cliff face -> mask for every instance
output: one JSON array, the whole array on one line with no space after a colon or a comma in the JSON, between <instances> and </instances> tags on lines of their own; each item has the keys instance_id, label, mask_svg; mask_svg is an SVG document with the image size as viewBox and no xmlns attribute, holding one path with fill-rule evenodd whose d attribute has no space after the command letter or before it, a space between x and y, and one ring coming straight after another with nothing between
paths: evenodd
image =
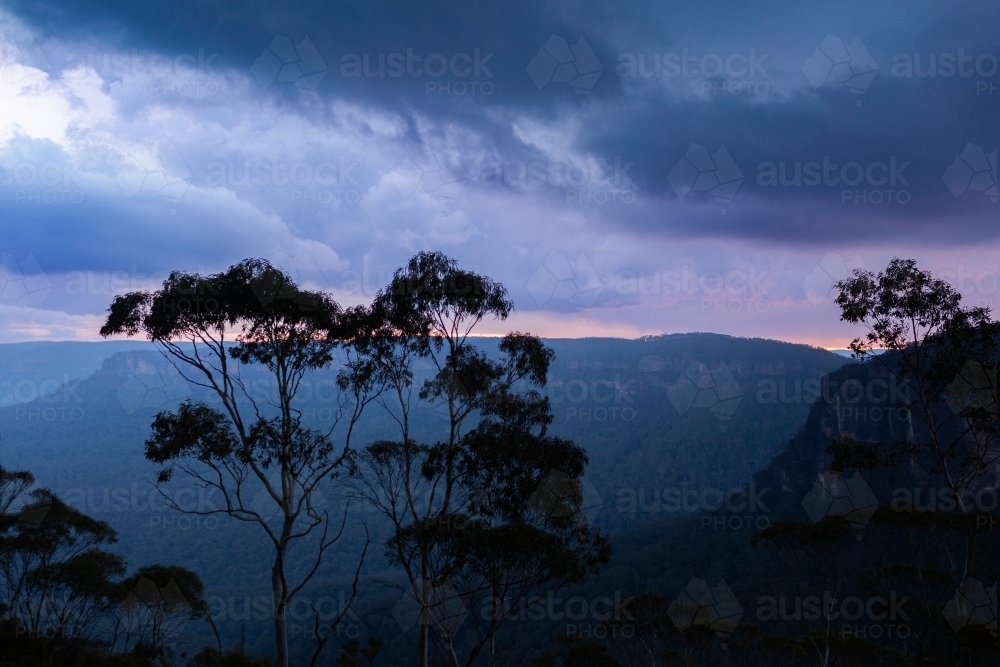
<instances>
[{"instance_id":1,"label":"cliff face","mask_svg":"<svg viewBox=\"0 0 1000 667\"><path fill-rule=\"evenodd\" d=\"M846 484L832 479L828 472L833 458L826 451L834 441L840 439L883 443L890 446L906 443L926 443L929 437L926 423L917 406L909 407L914 397L881 363L870 361L862 364L852 363L824 377L820 394L812 406L803 426L768 467L755 475L757 485L772 488L778 500L775 517L804 520L808 514L809 496L817 483ZM934 467L934 461L914 455L903 460L897 468L873 483L878 494L886 499L900 488L914 488L927 482L929 469ZM955 402L956 393L961 394L965 390L957 379L950 388L947 398L935 407L935 418L945 425L940 432L944 443L960 435L966 422L956 416L960 408ZM1000 488L1000 451L995 450L985 458L993 461L973 485L973 489Z\"/></svg>"},{"instance_id":2,"label":"cliff face","mask_svg":"<svg viewBox=\"0 0 1000 667\"><path fill-rule=\"evenodd\" d=\"M910 400L904 387L877 362L852 363L824 375L802 426L766 467L754 475L752 484L698 512L638 526L614 536L614 560L603 572L579 588L583 596L607 595L610 591L626 596L653 589L674 600L693 578L714 583L725 580L753 623L761 596L789 595L789 571L767 548L751 546L753 535L780 520L817 522L830 515L842 515L854 526L859 543L872 544L878 539L890 556L897 547L891 534L871 529L870 522L878 508L897 507L898 498L911 499L916 509L956 512L935 484L925 484L930 461L908 458L885 474L857 476L849 471L841 477L829 473L832 457L826 450L840 437L892 445L909 442L923 443L928 436L918 412L907 410ZM1000 493L1000 466L995 464L974 484L974 494L982 493L976 509L1000 517L994 500ZM772 396L769 384L758 400L791 401L796 389L785 380ZM955 410L949 399L938 406L940 417L954 418ZM988 523L993 542L1000 520ZM953 418L956 430L963 423ZM681 503L688 500L682 489ZM993 582L995 575L982 579Z\"/></svg>"}]
</instances>

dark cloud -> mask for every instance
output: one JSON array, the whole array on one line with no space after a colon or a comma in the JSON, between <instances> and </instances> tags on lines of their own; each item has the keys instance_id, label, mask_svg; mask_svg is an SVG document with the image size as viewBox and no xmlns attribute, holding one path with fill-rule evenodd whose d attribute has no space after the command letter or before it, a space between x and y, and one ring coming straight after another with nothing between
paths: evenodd
<instances>
[{"instance_id":1,"label":"dark cloud","mask_svg":"<svg viewBox=\"0 0 1000 667\"><path fill-rule=\"evenodd\" d=\"M1000 135L1000 4L970 0L941 5L909 2L810 4L773 0L750 3L455 3L68 2L12 0L3 4L38 41L49 78L43 113L19 110L0 145L0 232L5 252L34 256L45 270L60 275L78 270L157 273L175 267L219 267L248 255L310 255L333 288L345 281L343 271L389 271L417 249L441 248L515 282L520 293L551 252L573 259L588 252L596 275L656 264L646 249L686 244L666 261L712 262L719 242L737 244L724 257L735 266L762 244L822 255L825 248L907 246L937 249L996 243L1000 219L989 185ZM11 175L18 166L68 168L81 201L45 202L50 186L22 185ZM16 124L31 115L62 120L64 127L48 133ZM548 301L542 307L532 293L529 307L575 313L579 303ZM93 68L97 81L71 71L80 64ZM812 258L788 271L812 270Z\"/></svg>"}]
</instances>

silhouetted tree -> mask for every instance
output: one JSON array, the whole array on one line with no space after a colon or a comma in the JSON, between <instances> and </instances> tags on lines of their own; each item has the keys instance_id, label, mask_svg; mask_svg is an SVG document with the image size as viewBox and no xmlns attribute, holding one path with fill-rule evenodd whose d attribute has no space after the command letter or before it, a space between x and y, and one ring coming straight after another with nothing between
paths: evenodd
<instances>
[{"instance_id":1,"label":"silhouetted tree","mask_svg":"<svg viewBox=\"0 0 1000 667\"><path fill-rule=\"evenodd\" d=\"M894 259L882 274L856 270L851 277L838 283L837 304L841 307L843 320L865 326L869 332L851 342L850 349L862 360L871 359L905 385L909 402L905 406L916 422L903 443L866 443L842 442L834 449L836 467L873 469L897 463L901 455L926 469L925 482L942 482L963 512L971 512L967 493L1000 459L1000 449L996 445L998 396L996 369L997 337L1000 333L1000 325L992 320L988 307L962 307L961 294L946 282L918 269L914 261Z\"/></svg>"},{"instance_id":2,"label":"silhouetted tree","mask_svg":"<svg viewBox=\"0 0 1000 667\"><path fill-rule=\"evenodd\" d=\"M976 492L993 484L1000 460L997 433L997 342L1000 330L987 308L962 306L962 295L947 283L918 268L913 260L893 259L883 272L857 271L836 285L843 320L865 326L868 331L849 345L856 356L897 384L907 419L902 429L870 427L873 438L838 437L829 448L830 470L842 480L856 474L882 504L870 510L864 535L851 528L850 516L827 516L814 525L791 521L777 522L756 536L753 543L767 545L795 580L797 594L809 583L826 582L820 628L810 628L801 641L813 665L832 666L917 664L985 665L983 645L990 642L985 622L968 625L957 634L946 625L946 611L951 604L949 622L972 619L972 603L963 601L968 585L997 577L996 536L990 532L990 510L975 506ZM889 636L880 641L838 632L836 618L840 602L853 590L909 601L903 612L911 630L910 637ZM895 491L902 489L918 498L937 499L951 511L900 500ZM992 625L994 651L996 626Z\"/></svg>"},{"instance_id":3,"label":"silhouetted tree","mask_svg":"<svg viewBox=\"0 0 1000 667\"><path fill-rule=\"evenodd\" d=\"M381 405L399 428L399 439L374 442L360 453L362 496L392 521L393 533L386 546L389 559L405 571L409 593L420 608L418 664L427 666L429 639L433 639L453 666L471 665L485 648L489 665L496 664L496 633L503 623L522 611L540 588L578 580L608 560L607 540L592 532L579 512L582 501L580 482L588 459L582 448L547 433L552 418L549 401L537 391L544 385L553 354L537 337L514 332L503 337L493 357L475 346L469 338L483 318L506 319L513 307L503 287L486 277L459 268L455 261L439 253L419 253L395 274L389 286L378 294L371 309L379 327L358 342L353 371L387 386ZM418 440L411 429L411 412L420 401L437 409L442 427L437 439ZM470 629L460 647L455 639L466 616L462 610L471 610ZM431 369L424 378L417 377L418 365Z\"/></svg>"},{"instance_id":4,"label":"silhouetted tree","mask_svg":"<svg viewBox=\"0 0 1000 667\"><path fill-rule=\"evenodd\" d=\"M141 567L136 573L122 581L118 586L119 598L114 623L112 644L125 652L135 652L154 657L163 656L171 639L175 637L187 622L202 619L211 622L209 607L203 596L203 585L197 575L183 568L157 565Z\"/></svg>"},{"instance_id":5,"label":"silhouetted tree","mask_svg":"<svg viewBox=\"0 0 1000 667\"><path fill-rule=\"evenodd\" d=\"M157 416L145 450L148 459L162 466L156 482L161 489L179 471L205 488L218 490L224 504L223 508L181 508L164 493L166 504L179 511L197 514L223 514L259 526L273 547L271 575L277 665L288 666L287 609L320 567L325 553L342 536L347 514L339 524L316 501L320 486L348 471L350 441L355 423L378 390L369 378L358 375L341 377L340 407L334 425L326 432L306 427L295 404L305 373L330 365L336 349L356 337L364 315L361 310L345 310L323 293L301 289L288 275L265 261L250 259L230 267L226 272L206 276L174 271L156 292L134 292L114 298L101 335L144 335L160 349L188 382L207 390L221 402L218 409L201 402L188 402ZM272 376L278 401L261 403L250 394L241 377L241 366L260 365ZM312 564L290 581L290 548L312 549ZM270 512L253 502L254 490L262 488ZM336 446L331 435L338 426L345 427L341 446Z\"/></svg>"},{"instance_id":6,"label":"silhouetted tree","mask_svg":"<svg viewBox=\"0 0 1000 667\"><path fill-rule=\"evenodd\" d=\"M598 642L583 638L563 634L556 636L553 640L556 646L556 651L547 650L530 664L530 667L618 667L619 663L611 656L607 648Z\"/></svg>"},{"instance_id":7,"label":"silhouetted tree","mask_svg":"<svg viewBox=\"0 0 1000 667\"><path fill-rule=\"evenodd\" d=\"M107 524L76 511L44 488L27 491L27 487L20 485L23 504L9 505L8 512L0 515L0 611L31 636L93 639L100 623L116 602L114 580L125 573L124 559L104 549L116 541L115 531ZM31 477L22 473L21 481L27 481Z\"/></svg>"},{"instance_id":8,"label":"silhouetted tree","mask_svg":"<svg viewBox=\"0 0 1000 667\"><path fill-rule=\"evenodd\" d=\"M342 647L339 658L338 667L372 667L376 659L384 651L384 641L378 637L368 637L364 645L355 639L350 640Z\"/></svg>"},{"instance_id":9,"label":"silhouetted tree","mask_svg":"<svg viewBox=\"0 0 1000 667\"><path fill-rule=\"evenodd\" d=\"M140 568L133 576L123 579L127 566L121 557L106 550L116 542L116 532L106 523L92 518L70 507L46 489L32 488L35 481L30 473L0 469L0 593L0 635L12 634L19 651L25 653L24 664L119 664L137 663L169 656L168 643L176 639L182 622L198 618L208 620L207 606L202 597L202 583L195 574L183 568L152 565ZM32 662L35 654L45 662Z\"/></svg>"},{"instance_id":10,"label":"silhouetted tree","mask_svg":"<svg viewBox=\"0 0 1000 667\"><path fill-rule=\"evenodd\" d=\"M35 477L28 471L14 471L5 469L0 465L0 515L7 516L25 494L35 483Z\"/></svg>"}]
</instances>

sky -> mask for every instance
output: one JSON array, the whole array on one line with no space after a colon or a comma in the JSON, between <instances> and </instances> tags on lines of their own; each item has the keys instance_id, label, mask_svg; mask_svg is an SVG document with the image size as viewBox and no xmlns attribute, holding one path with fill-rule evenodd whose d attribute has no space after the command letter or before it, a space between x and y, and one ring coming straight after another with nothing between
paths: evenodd
<instances>
[{"instance_id":1,"label":"sky","mask_svg":"<svg viewBox=\"0 0 1000 667\"><path fill-rule=\"evenodd\" d=\"M1000 5L992 0L847 2L617 2L309 3L0 0L0 341L94 340L113 295L157 286L171 270L215 272L247 257L267 258L307 286L328 290L343 304L365 303L416 251L439 250L506 285L516 307L510 320L482 325L484 334L520 330L550 337L621 336L706 331L842 347L861 331L839 320L832 285L855 268L882 269L894 257L910 257L960 290L969 305L1000 306L1000 215L997 204L997 145L1000 138Z\"/></svg>"}]
</instances>

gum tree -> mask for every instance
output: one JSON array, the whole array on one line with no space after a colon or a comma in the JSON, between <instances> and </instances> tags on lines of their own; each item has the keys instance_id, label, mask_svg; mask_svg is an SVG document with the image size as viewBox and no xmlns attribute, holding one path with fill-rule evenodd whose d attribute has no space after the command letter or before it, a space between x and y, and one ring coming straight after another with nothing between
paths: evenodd
<instances>
[{"instance_id":1,"label":"gum tree","mask_svg":"<svg viewBox=\"0 0 1000 667\"><path fill-rule=\"evenodd\" d=\"M835 597L824 602L825 627L803 639L803 645L820 666L850 664L859 651L893 664L979 664L990 639L983 627L968 627L957 636L947 624L969 611L958 601L969 583L995 580L997 542L988 508L976 507L976 491L990 487L1000 458L997 436L997 344L1000 329L987 308L963 306L961 294L945 282L918 268L914 260L893 259L881 273L857 270L836 285L842 320L867 329L849 345L857 359L869 363L858 371L887 377L906 390L899 392L907 418L903 428L869 422L833 440L828 450L831 473L845 479L857 474L881 504L871 515L863 534L853 531L844 516L827 516L816 524L780 520L754 537L754 543L767 545L799 584L820 574ZM876 593L883 599L897 600L913 635L873 641L844 637L831 626L837 606L848 590ZM897 490L913 491L916 502L900 502ZM951 510L939 511L938 502Z\"/></svg>"},{"instance_id":2,"label":"gum tree","mask_svg":"<svg viewBox=\"0 0 1000 667\"><path fill-rule=\"evenodd\" d=\"M347 516L333 517L317 503L321 486L348 472L352 432L365 407L379 393L371 378L359 373L340 375L339 409L330 430L308 428L296 403L305 374L330 365L335 351L355 339L366 318L363 309L345 310L323 293L299 288L287 274L262 260L248 259L218 274L206 276L174 271L157 291L132 292L113 299L101 335L144 336L158 347L188 383L207 390L219 407L191 401L156 416L146 447L146 458L161 466L156 483L167 505L178 511L203 515L221 514L258 526L271 544L271 583L277 664L286 667L289 661L286 613L292 601L312 579L327 552L343 534ZM179 507L163 489L177 473L220 495L222 507ZM276 401L253 396L244 382L243 370L251 366L265 370L276 389ZM304 571L291 568L292 559L308 560ZM263 488L264 509L253 493ZM354 580L355 593L361 565L359 561ZM319 636L315 662L324 642ZM339 445L332 438L339 427Z\"/></svg>"},{"instance_id":3,"label":"gum tree","mask_svg":"<svg viewBox=\"0 0 1000 667\"><path fill-rule=\"evenodd\" d=\"M0 627L6 624L20 642L44 642L42 652L58 653L64 649L71 655L81 650L106 658L110 655L136 655L146 659L170 657L169 642L177 637L180 626L188 620L205 619L211 624L200 581L196 574L180 567L153 564L140 568L133 576L122 579L127 569L124 559L108 550L117 542L116 532L106 523L79 512L46 489L33 487L35 481L30 472L0 470ZM137 624L129 621L142 618L144 623Z\"/></svg>"},{"instance_id":4,"label":"gum tree","mask_svg":"<svg viewBox=\"0 0 1000 667\"><path fill-rule=\"evenodd\" d=\"M908 432L861 443L849 438L833 442L833 471L856 469L866 476L874 489L898 487L900 481L914 487L912 500L893 491L892 501L876 513L871 527L885 549L869 558L864 578L885 590L908 587L921 610L932 610L914 638L914 649L929 655L946 652L970 664L980 638L967 630L954 646L949 630L937 631L944 616L966 613L961 609L947 609L972 587L997 578L997 541L993 527L996 505L987 508L978 499L991 488L995 499L995 476L1000 466L1000 444L997 440L998 410L997 354L1000 325L992 319L989 308L962 306L962 295L949 284L918 268L914 260L893 259L883 272L856 271L836 286L843 320L863 326L868 331L849 345L858 359L870 360L908 389ZM929 502L922 508L919 497Z\"/></svg>"},{"instance_id":5,"label":"gum tree","mask_svg":"<svg viewBox=\"0 0 1000 667\"><path fill-rule=\"evenodd\" d=\"M395 274L389 286L378 294L371 309L378 327L359 343L354 373L374 378L387 389L378 402L389 420L398 427L398 439L376 441L359 452L360 495L391 521L392 533L385 546L388 559L404 571L407 592L420 609L418 664L427 666L431 641L454 667L473 664L486 651L486 664L497 664L497 630L526 607L539 589L579 580L608 559L609 549L603 537L591 532L579 511L582 500L580 483L588 458L581 447L547 433L552 418L549 400L537 391L544 385L553 354L537 337L513 332L502 338L492 355L471 341L477 326L486 318L505 320L513 308L505 289L488 278L459 268L456 262L440 253L419 253ZM414 426L413 409L422 406L440 417L433 426ZM468 630L461 634L465 610L470 610Z\"/></svg>"},{"instance_id":6,"label":"gum tree","mask_svg":"<svg viewBox=\"0 0 1000 667\"><path fill-rule=\"evenodd\" d=\"M125 563L121 557L106 550L117 541L115 531L106 523L77 512L46 489L27 489L31 474L2 471L0 479L15 484L4 489L9 494L14 491L14 504L6 503L8 511L0 512L0 610L4 617L14 620L29 636L92 639L98 631L101 621L114 607L117 596L116 579L125 573Z\"/></svg>"},{"instance_id":7,"label":"gum tree","mask_svg":"<svg viewBox=\"0 0 1000 667\"><path fill-rule=\"evenodd\" d=\"M843 320L866 327L867 333L853 340L850 347L858 360L871 359L907 387L910 400L904 407L916 417L905 444L887 443L866 446L859 443L846 443L837 450L845 462L859 456L907 455L925 469L927 479L943 482L963 513L971 511L966 494L1000 458L1000 450L996 445L997 391L996 362L998 324L991 319L989 308L961 306L961 294L945 282L917 268L914 260L894 259L881 274L861 270L836 285Z\"/></svg>"}]
</instances>

